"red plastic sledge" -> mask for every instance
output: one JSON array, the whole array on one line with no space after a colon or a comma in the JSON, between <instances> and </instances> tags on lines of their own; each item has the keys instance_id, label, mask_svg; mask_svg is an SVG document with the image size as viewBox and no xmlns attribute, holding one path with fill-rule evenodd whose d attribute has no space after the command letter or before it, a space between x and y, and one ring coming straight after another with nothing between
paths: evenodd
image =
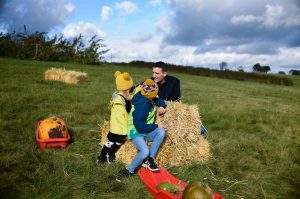
<instances>
[{"instance_id":1,"label":"red plastic sledge","mask_svg":"<svg viewBox=\"0 0 300 199\"><path fill-rule=\"evenodd\" d=\"M175 195L173 195L168 192L164 190L157 190L156 187L160 184L164 182L167 182L175 184L181 184L184 188L188 185L187 183L178 179L171 174L165 169L164 168L160 168L160 170L156 172L151 172L150 170L143 168L141 168L138 172L138 174L140 178L147 188L148 190L155 199L182 199L182 192L179 193ZM223 199L219 194L215 193L214 194L214 199Z\"/></svg>"},{"instance_id":2,"label":"red plastic sledge","mask_svg":"<svg viewBox=\"0 0 300 199\"><path fill-rule=\"evenodd\" d=\"M39 146L39 148L43 149L48 148L60 148L62 149L67 147L68 142L70 139L71 138L69 134L67 138L58 138L40 139L39 136L39 126L40 122L37 123L36 132L36 141L38 142Z\"/></svg>"}]
</instances>

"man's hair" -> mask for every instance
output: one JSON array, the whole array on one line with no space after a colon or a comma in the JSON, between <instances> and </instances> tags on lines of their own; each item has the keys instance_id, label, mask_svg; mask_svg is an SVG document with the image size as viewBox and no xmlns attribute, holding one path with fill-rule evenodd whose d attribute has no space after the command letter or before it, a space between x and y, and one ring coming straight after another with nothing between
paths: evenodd
<instances>
[{"instance_id":1,"label":"man's hair","mask_svg":"<svg viewBox=\"0 0 300 199\"><path fill-rule=\"evenodd\" d=\"M161 68L161 69L163 72L167 72L167 67L168 69L167 64L163 63L165 62L160 61L158 62L156 62L154 67Z\"/></svg>"}]
</instances>

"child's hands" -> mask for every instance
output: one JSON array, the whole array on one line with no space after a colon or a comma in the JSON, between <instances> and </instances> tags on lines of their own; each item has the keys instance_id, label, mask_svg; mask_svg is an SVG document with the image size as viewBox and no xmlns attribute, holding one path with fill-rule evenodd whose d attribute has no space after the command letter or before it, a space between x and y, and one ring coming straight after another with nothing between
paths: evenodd
<instances>
[{"instance_id":1,"label":"child's hands","mask_svg":"<svg viewBox=\"0 0 300 199\"><path fill-rule=\"evenodd\" d=\"M161 107L160 106L157 110L158 114L161 115L162 115L166 112L165 108Z\"/></svg>"},{"instance_id":2,"label":"child's hands","mask_svg":"<svg viewBox=\"0 0 300 199\"><path fill-rule=\"evenodd\" d=\"M158 128L162 128L166 129L165 125L161 123L159 123L158 126Z\"/></svg>"}]
</instances>

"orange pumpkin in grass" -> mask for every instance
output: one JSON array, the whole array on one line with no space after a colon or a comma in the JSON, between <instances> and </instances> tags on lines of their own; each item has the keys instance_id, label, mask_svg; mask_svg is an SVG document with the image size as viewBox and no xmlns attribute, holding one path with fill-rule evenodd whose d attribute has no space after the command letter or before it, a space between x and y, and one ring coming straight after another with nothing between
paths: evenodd
<instances>
[{"instance_id":1,"label":"orange pumpkin in grass","mask_svg":"<svg viewBox=\"0 0 300 199\"><path fill-rule=\"evenodd\" d=\"M39 137L40 139L59 138L67 138L68 136L68 130L65 122L61 119L57 117L53 116L51 117L50 117L41 121L39 125Z\"/></svg>"}]
</instances>

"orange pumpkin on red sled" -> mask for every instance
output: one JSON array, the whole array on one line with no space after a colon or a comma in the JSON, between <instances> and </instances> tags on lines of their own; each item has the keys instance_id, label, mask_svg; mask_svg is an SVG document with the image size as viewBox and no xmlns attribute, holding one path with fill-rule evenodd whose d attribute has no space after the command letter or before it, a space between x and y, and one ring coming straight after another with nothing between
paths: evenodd
<instances>
[{"instance_id":1,"label":"orange pumpkin on red sled","mask_svg":"<svg viewBox=\"0 0 300 199\"><path fill-rule=\"evenodd\" d=\"M66 123L60 118L53 116L42 120L38 121L36 132L36 139L39 144L40 149L41 148L65 148L67 144L67 143L70 139L70 135L68 133L68 129Z\"/></svg>"}]
</instances>

